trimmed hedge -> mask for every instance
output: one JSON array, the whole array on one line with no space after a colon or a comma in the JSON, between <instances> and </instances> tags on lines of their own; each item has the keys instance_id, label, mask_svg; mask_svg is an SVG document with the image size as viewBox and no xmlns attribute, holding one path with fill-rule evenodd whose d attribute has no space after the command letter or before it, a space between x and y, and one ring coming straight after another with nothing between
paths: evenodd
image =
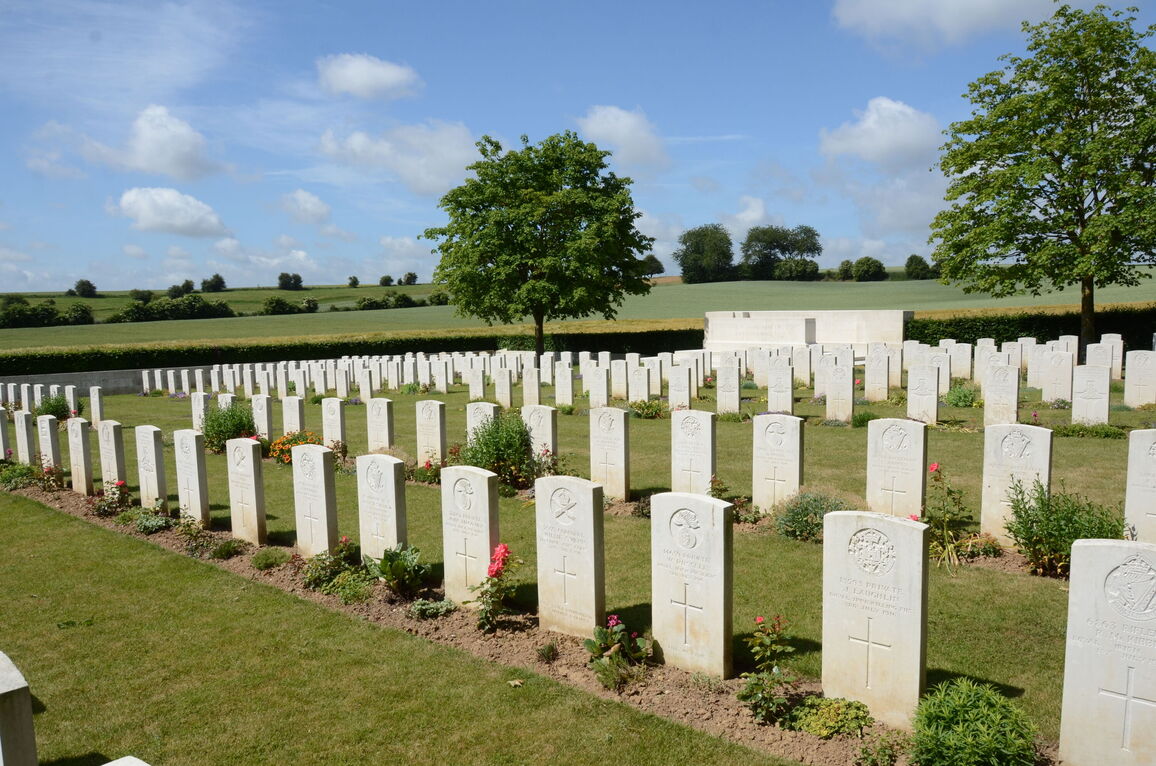
<instances>
[{"instance_id":1,"label":"trimmed hedge","mask_svg":"<svg viewBox=\"0 0 1156 766\"><path fill-rule=\"evenodd\" d=\"M482 351L500 348L533 348L533 336L484 334L443 335L384 338L365 337L276 341L248 344L224 345L196 343L141 347L94 347L79 349L54 349L18 354L0 352L0 368L7 376L110 370L200 366L216 364L335 358L347 355L391 355L409 352ZM547 348L552 350L630 352L651 355L664 351L702 347L704 340L703 330L655 330L647 332L571 333L547 335Z\"/></svg>"},{"instance_id":2,"label":"trimmed hedge","mask_svg":"<svg viewBox=\"0 0 1156 766\"><path fill-rule=\"evenodd\" d=\"M958 317L945 319L911 319L905 325L904 338L934 345L942 338L952 338L960 342L973 343L979 338L990 337L998 343L1016 340L1020 337L1035 337L1039 339L1055 339L1062 335L1080 335L1080 314L1075 312L1056 314L1036 313L996 314ZM1156 304L1147 304L1135 307L1119 307L1096 311L1096 334L1121 333L1126 349L1150 349L1152 342L1152 335L1156 330Z\"/></svg>"}]
</instances>

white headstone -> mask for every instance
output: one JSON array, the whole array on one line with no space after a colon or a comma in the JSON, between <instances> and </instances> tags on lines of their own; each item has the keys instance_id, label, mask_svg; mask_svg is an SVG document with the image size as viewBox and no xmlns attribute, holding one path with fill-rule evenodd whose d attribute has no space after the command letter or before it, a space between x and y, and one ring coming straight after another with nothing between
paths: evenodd
<instances>
[{"instance_id":1,"label":"white headstone","mask_svg":"<svg viewBox=\"0 0 1156 766\"><path fill-rule=\"evenodd\" d=\"M630 470L629 449L629 412L616 408L594 408L589 411L590 424L589 429L591 470L591 480L602 485L606 496L623 500L629 499Z\"/></svg>"},{"instance_id":2,"label":"white headstone","mask_svg":"<svg viewBox=\"0 0 1156 766\"><path fill-rule=\"evenodd\" d=\"M671 409L690 407L692 394L692 381L693 371L691 367L677 364L670 369L668 387L668 404Z\"/></svg>"},{"instance_id":3,"label":"white headstone","mask_svg":"<svg viewBox=\"0 0 1156 766\"><path fill-rule=\"evenodd\" d=\"M498 477L492 472L470 466L448 466L441 473L441 500L443 531L444 588L446 598L459 603L474 599L475 595L469 588L480 584L486 576L492 554L499 542L498 491Z\"/></svg>"},{"instance_id":4,"label":"white headstone","mask_svg":"<svg viewBox=\"0 0 1156 766\"><path fill-rule=\"evenodd\" d=\"M655 494L651 500L652 620L655 649L665 663L685 670L726 678L732 671L732 593L733 587L732 528L732 505L720 500L696 494L672 492Z\"/></svg>"},{"instance_id":5,"label":"white headstone","mask_svg":"<svg viewBox=\"0 0 1156 766\"><path fill-rule=\"evenodd\" d=\"M1088 365L1080 365L1073 368L1072 387L1072 422L1080 424L1107 424L1109 417L1109 397L1111 368Z\"/></svg>"},{"instance_id":6,"label":"white headstone","mask_svg":"<svg viewBox=\"0 0 1156 766\"><path fill-rule=\"evenodd\" d=\"M91 386L89 389L89 412L92 424L96 427L104 418L104 414L102 390L100 386Z\"/></svg>"},{"instance_id":7,"label":"white headstone","mask_svg":"<svg viewBox=\"0 0 1156 766\"><path fill-rule=\"evenodd\" d=\"M90 437L91 427L88 421L79 417L72 417L67 421L71 482L72 489L79 494L89 496L93 494L93 476L90 446Z\"/></svg>"},{"instance_id":8,"label":"white headstone","mask_svg":"<svg viewBox=\"0 0 1156 766\"><path fill-rule=\"evenodd\" d=\"M394 443L393 404L392 400L385 398L369 398L366 404L368 452L375 452L391 449Z\"/></svg>"},{"instance_id":9,"label":"white headstone","mask_svg":"<svg viewBox=\"0 0 1156 766\"><path fill-rule=\"evenodd\" d=\"M207 528L211 521L203 434L193 429L181 429L173 432L178 501L178 505L181 515L190 517L203 527Z\"/></svg>"},{"instance_id":10,"label":"white headstone","mask_svg":"<svg viewBox=\"0 0 1156 766\"><path fill-rule=\"evenodd\" d=\"M936 423L938 418L939 377L940 369L929 365L912 365L908 370L907 414L908 418L931 424Z\"/></svg>"},{"instance_id":11,"label":"white headstone","mask_svg":"<svg viewBox=\"0 0 1156 766\"><path fill-rule=\"evenodd\" d=\"M883 418L868 422L867 483L866 495L868 508L879 513L902 517L922 515L927 473L927 453L926 424L909 419Z\"/></svg>"},{"instance_id":12,"label":"white headstone","mask_svg":"<svg viewBox=\"0 0 1156 766\"><path fill-rule=\"evenodd\" d=\"M101 469L102 488L106 491L118 481L127 481L127 476L121 424L114 420L102 420L98 427L98 441Z\"/></svg>"},{"instance_id":13,"label":"white headstone","mask_svg":"<svg viewBox=\"0 0 1156 766\"><path fill-rule=\"evenodd\" d=\"M555 393L555 402L556 406L573 406L573 369L569 364L560 361L555 363L554 377Z\"/></svg>"},{"instance_id":14,"label":"white headstone","mask_svg":"<svg viewBox=\"0 0 1156 766\"><path fill-rule=\"evenodd\" d=\"M539 477L535 484L539 628L587 638L596 626L602 625L605 608L605 591L602 487L584 479L566 476Z\"/></svg>"},{"instance_id":15,"label":"white headstone","mask_svg":"<svg viewBox=\"0 0 1156 766\"><path fill-rule=\"evenodd\" d=\"M33 719L33 705L31 692L23 675L7 655L0 651L0 764L7 766L37 766L38 762Z\"/></svg>"},{"instance_id":16,"label":"white headstone","mask_svg":"<svg viewBox=\"0 0 1156 766\"><path fill-rule=\"evenodd\" d=\"M37 432L41 467L58 469L62 468L62 463L59 439L58 419L52 415L41 415L36 418Z\"/></svg>"},{"instance_id":17,"label":"white headstone","mask_svg":"<svg viewBox=\"0 0 1156 766\"><path fill-rule=\"evenodd\" d=\"M225 452L227 467L231 525L233 537L259 546L266 542L266 522L261 445L249 437L227 440Z\"/></svg>"},{"instance_id":18,"label":"white headstone","mask_svg":"<svg viewBox=\"0 0 1156 766\"><path fill-rule=\"evenodd\" d=\"M526 405L521 408L521 416L530 434L535 455L542 455L544 451L548 451L550 455L557 455L558 447L557 409L542 405Z\"/></svg>"},{"instance_id":19,"label":"white headstone","mask_svg":"<svg viewBox=\"0 0 1156 766\"><path fill-rule=\"evenodd\" d=\"M34 456L36 451L35 442L35 419L31 412L25 409L14 412L14 423L16 454L18 462L29 465L33 464Z\"/></svg>"},{"instance_id":20,"label":"white headstone","mask_svg":"<svg viewBox=\"0 0 1156 766\"><path fill-rule=\"evenodd\" d=\"M717 370L716 387L716 411L720 413L735 412L740 412L741 396L739 368L734 365L725 365Z\"/></svg>"},{"instance_id":21,"label":"white headstone","mask_svg":"<svg viewBox=\"0 0 1156 766\"><path fill-rule=\"evenodd\" d=\"M767 371L767 411L772 413L793 414L794 396L794 368L790 366L770 366Z\"/></svg>"},{"instance_id":22,"label":"white headstone","mask_svg":"<svg viewBox=\"0 0 1156 766\"><path fill-rule=\"evenodd\" d=\"M1073 543L1071 554L1065 662L1059 747L1059 757L1067 766L1148 766L1156 762L1156 609L1156 545L1129 541L1084 539Z\"/></svg>"},{"instance_id":23,"label":"white headstone","mask_svg":"<svg viewBox=\"0 0 1156 766\"><path fill-rule=\"evenodd\" d=\"M1047 401L1061 400L1072 401L1072 396L1074 354L1064 351L1054 351L1043 355L1043 366L1041 382L1042 390L1042 400Z\"/></svg>"},{"instance_id":24,"label":"white headstone","mask_svg":"<svg viewBox=\"0 0 1156 766\"><path fill-rule=\"evenodd\" d=\"M886 401L889 395L888 384L888 374L889 356L885 348L868 353L865 360L864 377L864 397L869 402L877 402Z\"/></svg>"},{"instance_id":25,"label":"white headstone","mask_svg":"<svg viewBox=\"0 0 1156 766\"><path fill-rule=\"evenodd\" d=\"M613 399L626 400L628 396L627 369L627 364L625 360L613 360L610 364L610 393Z\"/></svg>"},{"instance_id":26,"label":"white headstone","mask_svg":"<svg viewBox=\"0 0 1156 766\"><path fill-rule=\"evenodd\" d=\"M304 429L304 405L302 396L287 396L282 398L282 407L283 433L287 434L297 432Z\"/></svg>"},{"instance_id":27,"label":"white headstone","mask_svg":"<svg viewBox=\"0 0 1156 766\"><path fill-rule=\"evenodd\" d=\"M608 406L609 394L607 370L601 367L597 367L592 364L586 368L583 379L588 392L590 409Z\"/></svg>"},{"instance_id":28,"label":"white headstone","mask_svg":"<svg viewBox=\"0 0 1156 766\"><path fill-rule=\"evenodd\" d=\"M1125 356L1126 360L1124 371L1124 404L1130 407L1138 407L1144 404L1156 402L1156 351L1128 351Z\"/></svg>"},{"instance_id":29,"label":"white headstone","mask_svg":"<svg viewBox=\"0 0 1156 766\"><path fill-rule=\"evenodd\" d=\"M500 412L500 407L496 404L488 402L470 402L466 407L466 437L467 441L471 440L475 430L486 422L499 416Z\"/></svg>"},{"instance_id":30,"label":"white headstone","mask_svg":"<svg viewBox=\"0 0 1156 766\"><path fill-rule=\"evenodd\" d=\"M632 402L637 402L648 401L650 397L650 370L644 367L635 367L630 369L628 381L628 400Z\"/></svg>"},{"instance_id":31,"label":"white headstone","mask_svg":"<svg viewBox=\"0 0 1156 766\"><path fill-rule=\"evenodd\" d=\"M986 381L983 389L984 405L984 426L1011 424L1018 422L1019 390L1019 368L1002 364L990 364L986 369Z\"/></svg>"},{"instance_id":32,"label":"white headstone","mask_svg":"<svg viewBox=\"0 0 1156 766\"><path fill-rule=\"evenodd\" d=\"M446 443L445 404L436 400L421 400L416 403L417 460L419 464L428 461L438 466L444 460L446 453Z\"/></svg>"},{"instance_id":33,"label":"white headstone","mask_svg":"<svg viewBox=\"0 0 1156 766\"><path fill-rule=\"evenodd\" d=\"M757 415L753 420L753 440L752 503L764 513L770 512L775 505L796 495L803 480L803 418L780 414Z\"/></svg>"},{"instance_id":34,"label":"white headstone","mask_svg":"<svg viewBox=\"0 0 1156 766\"><path fill-rule=\"evenodd\" d=\"M708 495L710 491L712 477L716 474L715 425L715 413L692 410L679 410L671 413L671 491Z\"/></svg>"},{"instance_id":35,"label":"white headstone","mask_svg":"<svg viewBox=\"0 0 1156 766\"><path fill-rule=\"evenodd\" d=\"M853 368L848 365L835 365L827 368L826 412L826 419L847 422L852 420L854 407Z\"/></svg>"},{"instance_id":36,"label":"white headstone","mask_svg":"<svg viewBox=\"0 0 1156 766\"><path fill-rule=\"evenodd\" d=\"M192 429L200 431L203 427L204 419L208 405L209 395L204 393L197 393L195 392L190 395L191 419Z\"/></svg>"},{"instance_id":37,"label":"white headstone","mask_svg":"<svg viewBox=\"0 0 1156 766\"><path fill-rule=\"evenodd\" d=\"M981 531L993 535L1005 546L1012 542L1006 531L1005 525L1011 514L1008 492L1017 480L1028 493L1037 479L1047 488L1050 484L1052 433L1050 429L1027 425L993 425L984 430L984 451L983 484L981 502Z\"/></svg>"},{"instance_id":38,"label":"white headstone","mask_svg":"<svg viewBox=\"0 0 1156 766\"><path fill-rule=\"evenodd\" d=\"M908 519L858 511L838 511L824 515L823 568L823 624L822 683L824 695L862 701L876 719L892 727L909 730L925 682L927 589L929 526Z\"/></svg>"},{"instance_id":39,"label":"white headstone","mask_svg":"<svg viewBox=\"0 0 1156 766\"><path fill-rule=\"evenodd\" d=\"M322 437L325 445L330 446L338 442L347 444L345 421L345 401L340 398L324 398L321 403L323 431Z\"/></svg>"},{"instance_id":40,"label":"white headstone","mask_svg":"<svg viewBox=\"0 0 1156 766\"><path fill-rule=\"evenodd\" d=\"M529 367L523 371L522 383L523 405L540 405L541 397L540 376L537 368Z\"/></svg>"},{"instance_id":41,"label":"white headstone","mask_svg":"<svg viewBox=\"0 0 1156 766\"><path fill-rule=\"evenodd\" d=\"M265 439L271 439L273 431L272 420L272 411L271 407L270 396L266 394L255 394L251 399L251 405L253 417L257 435Z\"/></svg>"},{"instance_id":42,"label":"white headstone","mask_svg":"<svg viewBox=\"0 0 1156 766\"><path fill-rule=\"evenodd\" d=\"M407 528L404 461L392 456L375 454L359 456L356 460L359 516L359 537L362 554L379 560L386 550L407 542Z\"/></svg>"},{"instance_id":43,"label":"white headstone","mask_svg":"<svg viewBox=\"0 0 1156 766\"><path fill-rule=\"evenodd\" d=\"M330 448L313 444L302 444L291 447L297 548L303 558L309 558L324 552L330 552L337 545L338 539L334 460L334 452Z\"/></svg>"},{"instance_id":44,"label":"white headstone","mask_svg":"<svg viewBox=\"0 0 1156 766\"><path fill-rule=\"evenodd\" d=\"M137 455L140 502L142 508L150 509L156 507L167 508L167 487L163 448L163 433L161 429L149 424L135 427L135 439Z\"/></svg>"},{"instance_id":45,"label":"white headstone","mask_svg":"<svg viewBox=\"0 0 1156 766\"><path fill-rule=\"evenodd\" d=\"M1125 503L1125 523L1133 538L1142 542L1156 543L1156 429L1132 430L1128 436L1129 443Z\"/></svg>"}]
</instances>

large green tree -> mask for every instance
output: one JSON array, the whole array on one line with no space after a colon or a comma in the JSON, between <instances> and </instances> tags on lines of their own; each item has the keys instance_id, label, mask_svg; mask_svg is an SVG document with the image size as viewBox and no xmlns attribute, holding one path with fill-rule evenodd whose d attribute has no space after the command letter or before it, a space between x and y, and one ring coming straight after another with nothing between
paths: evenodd
<instances>
[{"instance_id":1,"label":"large green tree","mask_svg":"<svg viewBox=\"0 0 1156 766\"><path fill-rule=\"evenodd\" d=\"M1156 55L1144 43L1156 29L1136 30L1131 16L1099 6L1089 12L1064 5L1050 19L1035 25L1025 24L1028 56L1004 55L1005 67L979 78L968 87L973 116L949 126L939 165L950 182L946 197L950 206L935 217L931 240L937 243L933 257L945 281L961 283L964 289L1002 296L1023 292L1034 294L1078 284L1081 291L1081 349L1094 338L1095 286L1113 284L1134 285L1148 275L1139 265L1156 261Z\"/></svg>"},{"instance_id":2,"label":"large green tree","mask_svg":"<svg viewBox=\"0 0 1156 766\"><path fill-rule=\"evenodd\" d=\"M733 247L730 235L721 224L715 223L696 227L683 232L679 237L679 246L672 256L679 265L683 283L699 283L725 281L735 278L735 269L733 263Z\"/></svg>"},{"instance_id":3,"label":"large green tree","mask_svg":"<svg viewBox=\"0 0 1156 766\"><path fill-rule=\"evenodd\" d=\"M777 265L785 259L802 258L812 259L821 255L822 251L819 234L813 227L802 225L791 228L783 226L766 225L753 227L749 229L741 246L740 270L744 279L759 280L777 279L775 274Z\"/></svg>"},{"instance_id":4,"label":"large green tree","mask_svg":"<svg viewBox=\"0 0 1156 766\"><path fill-rule=\"evenodd\" d=\"M544 321L596 314L612 320L626 295L646 294L650 288L642 258L654 241L637 230L634 221L638 218L629 189L631 180L608 171L607 152L567 131L532 146L524 135L521 150L505 151L497 140L485 135L477 144L482 158L468 167L475 175L444 195L439 204L449 217L447 225L427 229L422 236L438 242L441 259L434 273L434 282L445 286L458 313L492 322L510 323L528 316L534 320L537 352L544 352Z\"/></svg>"}]
</instances>

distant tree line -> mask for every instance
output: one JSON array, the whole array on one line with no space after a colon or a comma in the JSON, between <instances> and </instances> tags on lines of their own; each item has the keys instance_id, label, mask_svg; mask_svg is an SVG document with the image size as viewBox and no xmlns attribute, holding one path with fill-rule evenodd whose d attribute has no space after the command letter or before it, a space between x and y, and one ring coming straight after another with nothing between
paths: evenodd
<instances>
[{"instance_id":1,"label":"distant tree line","mask_svg":"<svg viewBox=\"0 0 1156 766\"><path fill-rule=\"evenodd\" d=\"M52 326L94 324L93 310L88 304L76 303L63 310L57 308L53 299L47 299L38 304L33 305L24 297L17 295L5 295L0 300L0 328L5 329Z\"/></svg>"}]
</instances>

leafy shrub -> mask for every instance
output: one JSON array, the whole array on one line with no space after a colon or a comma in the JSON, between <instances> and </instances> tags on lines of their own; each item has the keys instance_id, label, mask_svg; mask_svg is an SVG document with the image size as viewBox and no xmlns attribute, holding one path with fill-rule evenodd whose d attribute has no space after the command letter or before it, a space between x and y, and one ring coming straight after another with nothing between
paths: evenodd
<instances>
[{"instance_id":1,"label":"leafy shrub","mask_svg":"<svg viewBox=\"0 0 1156 766\"><path fill-rule=\"evenodd\" d=\"M852 414L851 426L854 428L865 428L870 421L880 418L881 416L873 412L867 411L858 411Z\"/></svg>"},{"instance_id":2,"label":"leafy shrub","mask_svg":"<svg viewBox=\"0 0 1156 766\"><path fill-rule=\"evenodd\" d=\"M809 696L793 709L784 722L786 728L793 730L806 732L824 739L842 734L862 736L863 730L873 724L874 720L865 704L841 698L828 698Z\"/></svg>"},{"instance_id":3,"label":"leafy shrub","mask_svg":"<svg viewBox=\"0 0 1156 766\"><path fill-rule=\"evenodd\" d=\"M63 470L60 466L45 465L39 468L36 477L36 484L43 490L49 492L59 491L65 488L65 483Z\"/></svg>"},{"instance_id":4,"label":"leafy shrub","mask_svg":"<svg viewBox=\"0 0 1156 766\"><path fill-rule=\"evenodd\" d=\"M929 526L930 553L937 561L937 565L957 566L962 558L961 549L962 540L968 537L967 530L974 516L964 503L962 490L952 486L946 476L946 472L939 463L932 463L929 467L929 483L921 520Z\"/></svg>"},{"instance_id":5,"label":"leafy shrub","mask_svg":"<svg viewBox=\"0 0 1156 766\"><path fill-rule=\"evenodd\" d=\"M1041 402L1041 406L1048 409L1059 410L1071 410L1071 401L1060 398L1049 401Z\"/></svg>"},{"instance_id":6,"label":"leafy shrub","mask_svg":"<svg viewBox=\"0 0 1156 766\"><path fill-rule=\"evenodd\" d=\"M223 560L235 557L246 552L250 546L250 543L236 538L230 538L219 543L213 547L208 556L213 559Z\"/></svg>"},{"instance_id":7,"label":"leafy shrub","mask_svg":"<svg viewBox=\"0 0 1156 766\"><path fill-rule=\"evenodd\" d=\"M1037 479L1029 493L1019 482L1013 484L1008 494L1011 507L1011 515L1006 524L1007 532L1023 555L1027 558L1033 572L1043 575L1067 576L1072 544L1079 539L1122 539L1124 527L1120 514L1080 496L1061 492L1050 493Z\"/></svg>"},{"instance_id":8,"label":"leafy shrub","mask_svg":"<svg viewBox=\"0 0 1156 766\"><path fill-rule=\"evenodd\" d=\"M645 639L640 640L637 632L631 632L616 614L608 615L606 627L596 626L592 638L584 640L583 646L591 656L589 662L593 663L597 659L613 655L620 656L628 663L639 663L644 661L648 655L648 645Z\"/></svg>"},{"instance_id":9,"label":"leafy shrub","mask_svg":"<svg viewBox=\"0 0 1156 766\"><path fill-rule=\"evenodd\" d=\"M1052 435L1058 437L1097 438L1112 439L1127 439L1127 431L1120 427L1107 424L1061 424L1052 428Z\"/></svg>"},{"instance_id":10,"label":"leafy shrub","mask_svg":"<svg viewBox=\"0 0 1156 766\"><path fill-rule=\"evenodd\" d=\"M41 471L37 467L21 463L13 463L0 465L0 488L9 491L32 486L38 482Z\"/></svg>"},{"instance_id":11,"label":"leafy shrub","mask_svg":"<svg viewBox=\"0 0 1156 766\"><path fill-rule=\"evenodd\" d=\"M863 256L855 261L852 268L852 275L855 282L878 281L882 281L888 279L888 274L882 262L875 258L868 256Z\"/></svg>"},{"instance_id":12,"label":"leafy shrub","mask_svg":"<svg viewBox=\"0 0 1156 766\"><path fill-rule=\"evenodd\" d=\"M786 258L778 262L774 268L774 279L782 281L814 281L819 279L819 267L813 259L797 257L799 258Z\"/></svg>"},{"instance_id":13,"label":"leafy shrub","mask_svg":"<svg viewBox=\"0 0 1156 766\"><path fill-rule=\"evenodd\" d=\"M88 498L88 512L99 517L114 517L129 510L132 506L133 500L124 480L118 480L113 484L104 488L92 497ZM0 485L3 485L3 474L0 474Z\"/></svg>"},{"instance_id":14,"label":"leafy shrub","mask_svg":"<svg viewBox=\"0 0 1156 766\"><path fill-rule=\"evenodd\" d=\"M118 524L133 525L137 532L146 535L150 535L172 527L175 521L164 512L153 509L136 508L118 514L115 520Z\"/></svg>"},{"instance_id":15,"label":"leafy shrub","mask_svg":"<svg viewBox=\"0 0 1156 766\"><path fill-rule=\"evenodd\" d=\"M88 279L80 279L75 284L73 289L76 296L88 298L94 298L98 295L96 285Z\"/></svg>"},{"instance_id":16,"label":"leafy shrub","mask_svg":"<svg viewBox=\"0 0 1156 766\"><path fill-rule=\"evenodd\" d=\"M444 616L453 612L458 608L454 602L448 599L444 599L439 601L434 601L426 599L417 599L410 604L407 612L413 617L419 619L430 619Z\"/></svg>"},{"instance_id":17,"label":"leafy shrub","mask_svg":"<svg viewBox=\"0 0 1156 766\"><path fill-rule=\"evenodd\" d=\"M619 691L629 683L641 675L641 666L631 666L621 655L609 655L604 657L600 657L592 661L590 666L594 673L597 681L606 689L612 691Z\"/></svg>"},{"instance_id":18,"label":"leafy shrub","mask_svg":"<svg viewBox=\"0 0 1156 766\"><path fill-rule=\"evenodd\" d=\"M78 399L75 413L70 408L67 399L62 393L55 396L43 397L39 406L35 407L33 415L37 416L44 415L53 415L59 421L63 422L74 416L80 416L83 412L83 402Z\"/></svg>"},{"instance_id":19,"label":"leafy shrub","mask_svg":"<svg viewBox=\"0 0 1156 766\"><path fill-rule=\"evenodd\" d=\"M905 264L905 273L908 279L913 280L923 280L936 278L938 276L937 269L929 264L924 258L916 254L912 254L907 260Z\"/></svg>"},{"instance_id":20,"label":"leafy shrub","mask_svg":"<svg viewBox=\"0 0 1156 766\"><path fill-rule=\"evenodd\" d=\"M361 569L361 561L356 544L352 543L348 538L343 536L332 552L323 552L307 560L302 570L303 583L308 589L320 590L337 578L341 573L353 569Z\"/></svg>"},{"instance_id":21,"label":"leafy shrub","mask_svg":"<svg viewBox=\"0 0 1156 766\"><path fill-rule=\"evenodd\" d=\"M535 479L544 474L534 451L531 437L528 428L516 411L500 413L474 429L469 442L461 449L461 460L464 464L479 467L496 473L501 483L521 490L532 485Z\"/></svg>"},{"instance_id":22,"label":"leafy shrub","mask_svg":"<svg viewBox=\"0 0 1156 766\"><path fill-rule=\"evenodd\" d=\"M1036 760L1034 743L1035 729L1021 709L1000 694L994 687L964 678L957 678L941 684L919 703L915 713L912 761L920 766L1000 764L1004 766L1033 766Z\"/></svg>"},{"instance_id":23,"label":"leafy shrub","mask_svg":"<svg viewBox=\"0 0 1156 766\"><path fill-rule=\"evenodd\" d=\"M439 485L442 466L440 463L436 464L428 459L422 464L416 465L411 469L409 478L416 482L427 484Z\"/></svg>"},{"instance_id":24,"label":"leafy shrub","mask_svg":"<svg viewBox=\"0 0 1156 766\"><path fill-rule=\"evenodd\" d=\"M954 407L969 408L978 406L980 399L980 389L974 384L965 382L952 385L944 397L944 402L947 406Z\"/></svg>"},{"instance_id":25,"label":"leafy shrub","mask_svg":"<svg viewBox=\"0 0 1156 766\"><path fill-rule=\"evenodd\" d=\"M148 321L223 318L236 316L235 311L224 301L206 301L201 295L189 294L173 296L171 287L169 297L156 298L148 302L133 302L104 321L111 323L126 323Z\"/></svg>"},{"instance_id":26,"label":"leafy shrub","mask_svg":"<svg viewBox=\"0 0 1156 766\"><path fill-rule=\"evenodd\" d=\"M756 720L762 723L772 723L780 719L788 710L793 699L797 694L798 680L793 674L778 668L765 671L743 674L744 684L737 693L737 698L748 706Z\"/></svg>"},{"instance_id":27,"label":"leafy shrub","mask_svg":"<svg viewBox=\"0 0 1156 766\"><path fill-rule=\"evenodd\" d=\"M854 764L856 766L895 766L901 755L905 753L910 746L909 738L905 734L895 731L888 731L862 746Z\"/></svg>"},{"instance_id":28,"label":"leafy shrub","mask_svg":"<svg viewBox=\"0 0 1156 766\"><path fill-rule=\"evenodd\" d=\"M225 409L210 407L206 409L202 425L205 447L211 451L218 454L224 451L226 442L231 439L251 436L255 434L256 430L250 405L235 400Z\"/></svg>"},{"instance_id":29,"label":"leafy shrub","mask_svg":"<svg viewBox=\"0 0 1156 766\"><path fill-rule=\"evenodd\" d=\"M512 574L524 561L511 556L510 548L504 543L499 543L492 553L486 577L478 584L470 587L471 592L477 593L477 597L463 603L477 605L477 627L484 632L493 633L498 629L500 616L511 612L509 602L514 593L514 584L511 578Z\"/></svg>"},{"instance_id":30,"label":"leafy shrub","mask_svg":"<svg viewBox=\"0 0 1156 766\"><path fill-rule=\"evenodd\" d=\"M550 664L557 660L560 655L556 641L552 640L536 648L536 653L540 661L546 664Z\"/></svg>"},{"instance_id":31,"label":"leafy shrub","mask_svg":"<svg viewBox=\"0 0 1156 766\"><path fill-rule=\"evenodd\" d=\"M276 462L287 465L292 464L292 447L307 444L323 445L322 437L313 432L306 430L287 433L272 442L269 450L271 458Z\"/></svg>"},{"instance_id":32,"label":"leafy shrub","mask_svg":"<svg viewBox=\"0 0 1156 766\"><path fill-rule=\"evenodd\" d=\"M776 518L776 530L785 537L806 541L821 542L823 533L823 517L827 512L847 510L849 506L839 498L818 493L807 492L799 494L785 502Z\"/></svg>"},{"instance_id":33,"label":"leafy shrub","mask_svg":"<svg viewBox=\"0 0 1156 766\"><path fill-rule=\"evenodd\" d=\"M432 570L429 564L421 561L420 549L414 547L410 547L403 543L391 549L386 549L380 561L375 561L368 557L364 557L364 563L370 576L382 580L390 590L403 598L411 599L420 592Z\"/></svg>"},{"instance_id":34,"label":"leafy shrub","mask_svg":"<svg viewBox=\"0 0 1156 766\"><path fill-rule=\"evenodd\" d=\"M343 604L360 603L368 600L372 592L373 579L365 570L360 569L347 569L341 572L329 582L322 585L319 589L322 593L338 596Z\"/></svg>"},{"instance_id":35,"label":"leafy shrub","mask_svg":"<svg viewBox=\"0 0 1156 766\"><path fill-rule=\"evenodd\" d=\"M642 419L660 419L664 418L668 415L669 411L668 407L665 402L655 399L644 401L637 401L629 402L628 406L632 416Z\"/></svg>"},{"instance_id":36,"label":"leafy shrub","mask_svg":"<svg viewBox=\"0 0 1156 766\"><path fill-rule=\"evenodd\" d=\"M260 571L266 571L280 566L288 562L291 558L291 554L283 548L269 547L261 549L252 556L250 560L251 565L256 569Z\"/></svg>"}]
</instances>

